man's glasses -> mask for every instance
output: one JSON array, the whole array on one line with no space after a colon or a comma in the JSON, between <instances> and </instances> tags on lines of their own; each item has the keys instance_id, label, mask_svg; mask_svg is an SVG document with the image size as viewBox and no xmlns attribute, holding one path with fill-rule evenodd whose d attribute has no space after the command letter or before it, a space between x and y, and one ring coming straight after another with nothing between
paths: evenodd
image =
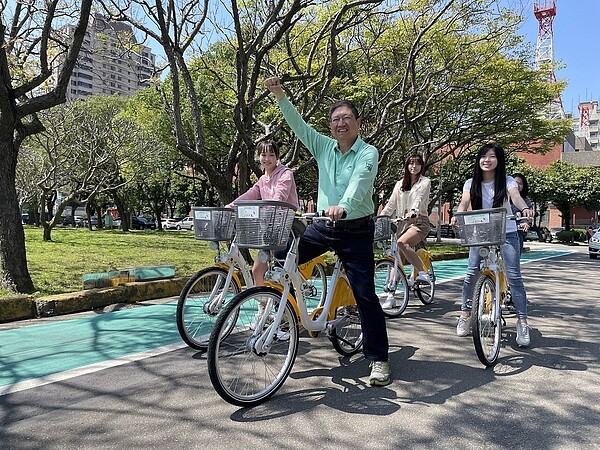
<instances>
[{"instance_id":1,"label":"man's glasses","mask_svg":"<svg viewBox=\"0 0 600 450\"><path fill-rule=\"evenodd\" d=\"M340 116L332 117L331 119L331 123L334 124L338 124L342 122L347 123L354 119L354 116L352 115L343 115L345 116Z\"/></svg>"}]
</instances>

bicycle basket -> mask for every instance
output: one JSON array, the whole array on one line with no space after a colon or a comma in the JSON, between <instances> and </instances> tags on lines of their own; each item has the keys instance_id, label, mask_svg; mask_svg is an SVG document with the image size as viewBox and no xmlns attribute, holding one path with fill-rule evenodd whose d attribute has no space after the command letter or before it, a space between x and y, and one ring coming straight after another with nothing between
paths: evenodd
<instances>
[{"instance_id":1,"label":"bicycle basket","mask_svg":"<svg viewBox=\"0 0 600 450\"><path fill-rule=\"evenodd\" d=\"M507 212L505 208L493 208L480 210L463 212L459 212L455 214L456 220L456 227L461 240L461 244L467 246L503 245L506 240L506 216Z\"/></svg>"},{"instance_id":2,"label":"bicycle basket","mask_svg":"<svg viewBox=\"0 0 600 450\"><path fill-rule=\"evenodd\" d=\"M287 203L275 201L240 201L235 203L236 209L236 231L238 246L241 248L249 248L269 250L274 250L285 249L289 238L296 210L294 206Z\"/></svg>"},{"instance_id":3,"label":"bicycle basket","mask_svg":"<svg viewBox=\"0 0 600 450\"><path fill-rule=\"evenodd\" d=\"M235 210L230 208L208 207L192 207L194 226L195 239L213 241L228 241L232 240L234 234L235 218Z\"/></svg>"},{"instance_id":4,"label":"bicycle basket","mask_svg":"<svg viewBox=\"0 0 600 450\"><path fill-rule=\"evenodd\" d=\"M374 241L390 240L392 233L391 225L391 221L389 216L377 216L375 222Z\"/></svg>"}]
</instances>

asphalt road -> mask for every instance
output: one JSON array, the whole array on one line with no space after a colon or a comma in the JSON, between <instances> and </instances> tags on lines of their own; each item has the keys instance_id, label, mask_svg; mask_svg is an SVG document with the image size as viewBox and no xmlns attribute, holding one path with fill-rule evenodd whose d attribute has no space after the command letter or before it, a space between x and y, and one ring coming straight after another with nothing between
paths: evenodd
<instances>
[{"instance_id":1,"label":"asphalt road","mask_svg":"<svg viewBox=\"0 0 600 450\"><path fill-rule=\"evenodd\" d=\"M322 448L333 449L449 448L456 449L507 448L563 449L600 448L600 377L599 262L588 258L587 247L581 246L569 255L532 262L522 266L530 303L531 348L519 349L515 344L515 318L509 317L499 362L493 369L485 369L476 357L471 338L456 338L455 331L462 281L455 280L439 285L433 305L423 306L415 298L400 318L387 321L394 382L385 388L368 387L368 364L362 357L340 358L327 339L302 339L293 372L280 391L265 404L246 410L227 404L214 392L207 375L205 355L177 345L154 352L155 356L124 359L101 370L64 377L48 378L47 383L0 396L0 449L198 448L209 449L267 448L286 449Z\"/></svg>"}]
</instances>

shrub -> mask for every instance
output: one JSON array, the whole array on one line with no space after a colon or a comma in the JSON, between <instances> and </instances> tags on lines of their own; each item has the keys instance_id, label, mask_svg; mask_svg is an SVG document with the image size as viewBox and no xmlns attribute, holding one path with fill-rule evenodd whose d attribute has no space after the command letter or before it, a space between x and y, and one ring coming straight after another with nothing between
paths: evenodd
<instances>
[{"instance_id":1,"label":"shrub","mask_svg":"<svg viewBox=\"0 0 600 450\"><path fill-rule=\"evenodd\" d=\"M573 228L571 231L575 233L575 241L580 242L586 242L587 240L587 233L585 229L577 228Z\"/></svg>"},{"instance_id":2,"label":"shrub","mask_svg":"<svg viewBox=\"0 0 600 450\"><path fill-rule=\"evenodd\" d=\"M567 231L568 230L564 230L559 232L556 234L556 237L560 242L565 243L573 243L575 239L576 235L576 233L575 232L571 230Z\"/></svg>"}]
</instances>

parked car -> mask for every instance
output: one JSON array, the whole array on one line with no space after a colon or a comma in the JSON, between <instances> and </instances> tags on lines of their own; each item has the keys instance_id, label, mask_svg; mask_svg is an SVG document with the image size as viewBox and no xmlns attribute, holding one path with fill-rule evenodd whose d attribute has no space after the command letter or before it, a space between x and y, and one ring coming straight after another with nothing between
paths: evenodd
<instances>
[{"instance_id":1,"label":"parked car","mask_svg":"<svg viewBox=\"0 0 600 450\"><path fill-rule=\"evenodd\" d=\"M597 259L598 255L599 253L600 255L600 231L596 231L596 233L592 236L588 242L588 246L589 256L592 259Z\"/></svg>"},{"instance_id":2,"label":"parked car","mask_svg":"<svg viewBox=\"0 0 600 450\"><path fill-rule=\"evenodd\" d=\"M546 227L539 228L531 226L529 229L525 238L526 241L534 241L547 242L551 242L553 238L550 230Z\"/></svg>"},{"instance_id":3,"label":"parked car","mask_svg":"<svg viewBox=\"0 0 600 450\"><path fill-rule=\"evenodd\" d=\"M25 213L24 213L20 216L22 216L22 224L29 224L29 214Z\"/></svg>"},{"instance_id":4,"label":"parked car","mask_svg":"<svg viewBox=\"0 0 600 450\"><path fill-rule=\"evenodd\" d=\"M71 226L80 227L84 226L84 223L82 218L78 216L73 217L69 215L70 216L65 216L61 217L61 224L64 226Z\"/></svg>"},{"instance_id":5,"label":"parked car","mask_svg":"<svg viewBox=\"0 0 600 450\"><path fill-rule=\"evenodd\" d=\"M98 227L98 218L95 216L93 216L90 218L83 219L83 226L86 227L87 227L90 222L92 226Z\"/></svg>"},{"instance_id":6,"label":"parked car","mask_svg":"<svg viewBox=\"0 0 600 450\"><path fill-rule=\"evenodd\" d=\"M441 227L441 237L444 238L455 238L457 237L455 231L455 230L451 225L447 224L442 224ZM437 228L433 226L432 226L429 232L428 237L436 238L437 236Z\"/></svg>"},{"instance_id":7,"label":"parked car","mask_svg":"<svg viewBox=\"0 0 600 450\"><path fill-rule=\"evenodd\" d=\"M147 229L156 229L156 225L153 221L142 216L137 216L139 217L132 217L132 226L131 224L132 229L146 230Z\"/></svg>"},{"instance_id":8,"label":"parked car","mask_svg":"<svg viewBox=\"0 0 600 450\"><path fill-rule=\"evenodd\" d=\"M553 240L557 240L557 236L556 235L560 232L564 230L564 228L560 227L555 227L550 229L550 232Z\"/></svg>"},{"instance_id":9,"label":"parked car","mask_svg":"<svg viewBox=\"0 0 600 450\"><path fill-rule=\"evenodd\" d=\"M193 230L194 221L192 217L186 217L176 223L176 229L179 230L183 229L188 230Z\"/></svg>"},{"instance_id":10,"label":"parked car","mask_svg":"<svg viewBox=\"0 0 600 450\"><path fill-rule=\"evenodd\" d=\"M167 218L161 220L163 230L164 229L177 229L177 223L183 219L184 218Z\"/></svg>"}]
</instances>

